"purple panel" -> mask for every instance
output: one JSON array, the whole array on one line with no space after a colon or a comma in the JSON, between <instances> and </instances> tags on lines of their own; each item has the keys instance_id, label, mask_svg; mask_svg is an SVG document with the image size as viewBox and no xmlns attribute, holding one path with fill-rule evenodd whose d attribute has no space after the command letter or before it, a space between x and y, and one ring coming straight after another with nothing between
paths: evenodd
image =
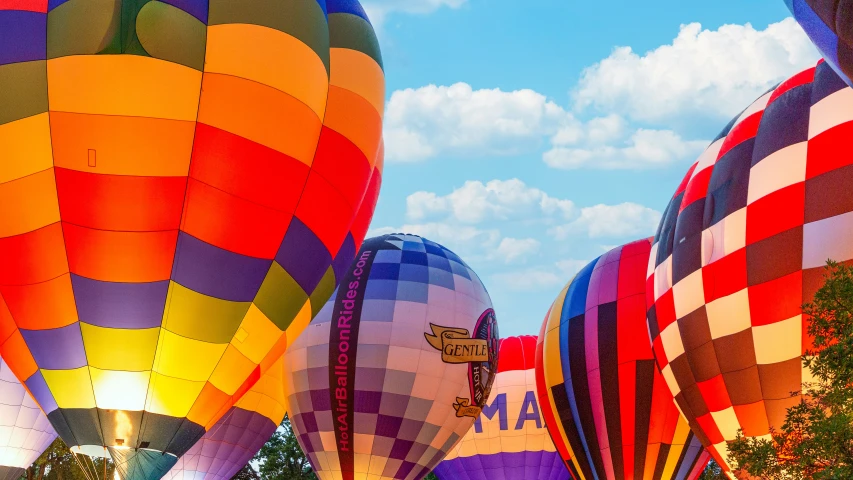
<instances>
[{"instance_id":1,"label":"purple panel","mask_svg":"<svg viewBox=\"0 0 853 480\"><path fill-rule=\"evenodd\" d=\"M208 12L209 4L208 0L160 0L163 2L174 6L188 13L196 18L203 23L207 24L208 18Z\"/></svg>"},{"instance_id":2,"label":"purple panel","mask_svg":"<svg viewBox=\"0 0 853 480\"><path fill-rule=\"evenodd\" d=\"M307 226L294 216L289 226L283 241L275 259L291 276L305 292L313 292L328 268L332 263L332 257L324 245L319 239Z\"/></svg>"},{"instance_id":3,"label":"purple panel","mask_svg":"<svg viewBox=\"0 0 853 480\"><path fill-rule=\"evenodd\" d=\"M392 438L396 438L398 434L403 419L399 417L395 417L379 414L378 416L375 433L377 435ZM402 457L394 457L394 451L392 448L392 458L402 459L406 457L405 453ZM406 452L411 446L413 442L408 442L406 448ZM395 443L394 448L397 449L397 442L407 442L399 439Z\"/></svg>"},{"instance_id":4,"label":"purple panel","mask_svg":"<svg viewBox=\"0 0 853 480\"><path fill-rule=\"evenodd\" d=\"M314 412L315 411L320 411L331 410L330 397L327 390L310 390L310 396Z\"/></svg>"},{"instance_id":5,"label":"purple panel","mask_svg":"<svg viewBox=\"0 0 853 480\"><path fill-rule=\"evenodd\" d=\"M332 265L336 279L342 279L355 257L356 251L354 240L351 233L349 233L333 261Z\"/></svg>"},{"instance_id":6,"label":"purple panel","mask_svg":"<svg viewBox=\"0 0 853 480\"><path fill-rule=\"evenodd\" d=\"M21 333L37 364L40 369L55 370L67 370L79 368L87 365L86 357L79 323L76 322L65 327L55 329L39 330L20 330Z\"/></svg>"},{"instance_id":7,"label":"purple panel","mask_svg":"<svg viewBox=\"0 0 853 480\"><path fill-rule=\"evenodd\" d=\"M43 377L41 371L37 370L31 377L24 382L36 401L46 414L56 410L58 406Z\"/></svg>"},{"instance_id":8,"label":"purple panel","mask_svg":"<svg viewBox=\"0 0 853 480\"><path fill-rule=\"evenodd\" d=\"M13 10L0 10L0 65L46 59L46 29L47 15L43 13Z\"/></svg>"},{"instance_id":9,"label":"purple panel","mask_svg":"<svg viewBox=\"0 0 853 480\"><path fill-rule=\"evenodd\" d=\"M557 452L520 452L518 453L503 453L491 455L477 455L469 457L459 457L441 462L433 471L440 480L470 479L475 480L513 480L522 478L526 480L568 480L570 476Z\"/></svg>"},{"instance_id":10,"label":"purple panel","mask_svg":"<svg viewBox=\"0 0 853 480\"><path fill-rule=\"evenodd\" d=\"M149 283L116 283L93 280L71 274L71 279L80 321L101 327L131 329L141 329L159 327L162 321L163 313L168 292L169 281Z\"/></svg>"},{"instance_id":11,"label":"purple panel","mask_svg":"<svg viewBox=\"0 0 853 480\"><path fill-rule=\"evenodd\" d=\"M382 394L381 392L365 391L354 391L354 411L361 413L369 413L378 414Z\"/></svg>"},{"instance_id":12,"label":"purple panel","mask_svg":"<svg viewBox=\"0 0 853 480\"><path fill-rule=\"evenodd\" d=\"M228 301L243 302L253 301L272 263L271 260L255 258L228 251L202 241L181 231L179 235L174 265L172 273L172 280L196 292Z\"/></svg>"}]
</instances>

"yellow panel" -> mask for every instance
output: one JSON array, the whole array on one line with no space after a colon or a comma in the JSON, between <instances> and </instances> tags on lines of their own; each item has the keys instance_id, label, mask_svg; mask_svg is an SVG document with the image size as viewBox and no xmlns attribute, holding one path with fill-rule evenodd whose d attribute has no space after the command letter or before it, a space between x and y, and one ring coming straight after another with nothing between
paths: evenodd
<instances>
[{"instance_id":1,"label":"yellow panel","mask_svg":"<svg viewBox=\"0 0 853 480\"><path fill-rule=\"evenodd\" d=\"M223 356L211 375L210 380L212 385L229 395L233 395L245 381L257 365L251 361L242 354L232 345L228 345Z\"/></svg>"},{"instance_id":2,"label":"yellow panel","mask_svg":"<svg viewBox=\"0 0 853 480\"><path fill-rule=\"evenodd\" d=\"M84 55L63 57L48 60L48 91L51 111L133 116L196 121L202 73L189 67L152 58L135 55Z\"/></svg>"},{"instance_id":3,"label":"yellow panel","mask_svg":"<svg viewBox=\"0 0 853 480\"><path fill-rule=\"evenodd\" d=\"M80 322L88 362L90 366L100 369L130 371L138 372L151 370L159 336L159 328L143 329L122 329L101 327Z\"/></svg>"},{"instance_id":4,"label":"yellow panel","mask_svg":"<svg viewBox=\"0 0 853 480\"><path fill-rule=\"evenodd\" d=\"M243 24L223 24L208 27L205 71L231 75L255 81L273 87L294 97L304 103L316 113L319 118L323 117L325 109L328 84L327 72L323 62L311 48L298 39L281 31L257 25Z\"/></svg>"},{"instance_id":5,"label":"yellow panel","mask_svg":"<svg viewBox=\"0 0 853 480\"><path fill-rule=\"evenodd\" d=\"M154 365L154 372L167 376L197 382L203 382L207 381L229 344L216 344L199 341L177 335L165 329L161 329Z\"/></svg>"},{"instance_id":6,"label":"yellow panel","mask_svg":"<svg viewBox=\"0 0 853 480\"><path fill-rule=\"evenodd\" d=\"M330 84L349 90L365 99L372 104L380 116L384 116L385 88L385 82L384 73L379 65L369 56L356 50L341 48L332 48L330 51L331 67Z\"/></svg>"},{"instance_id":7,"label":"yellow panel","mask_svg":"<svg viewBox=\"0 0 853 480\"><path fill-rule=\"evenodd\" d=\"M47 112L5 124L0 125L0 175L0 184L19 178L44 170L53 166L49 120Z\"/></svg>"},{"instance_id":8,"label":"yellow panel","mask_svg":"<svg viewBox=\"0 0 853 480\"><path fill-rule=\"evenodd\" d=\"M133 372L102 370L90 367L90 371L97 407L103 409L139 411L144 409L151 371Z\"/></svg>"},{"instance_id":9,"label":"yellow panel","mask_svg":"<svg viewBox=\"0 0 853 480\"><path fill-rule=\"evenodd\" d=\"M80 368L72 370L41 370L43 377L59 408L95 408L96 405L89 373L89 368L84 366Z\"/></svg>"},{"instance_id":10,"label":"yellow panel","mask_svg":"<svg viewBox=\"0 0 853 480\"><path fill-rule=\"evenodd\" d=\"M231 344L252 361L256 364L260 364L264 357L283 334L283 332L270 320L252 303Z\"/></svg>"},{"instance_id":11,"label":"yellow panel","mask_svg":"<svg viewBox=\"0 0 853 480\"><path fill-rule=\"evenodd\" d=\"M0 184L0 231L0 238L18 235L36 230L59 221L60 217L55 177L53 170L49 169L9 182ZM0 156L0 163L5 163L5 159Z\"/></svg>"},{"instance_id":12,"label":"yellow panel","mask_svg":"<svg viewBox=\"0 0 853 480\"><path fill-rule=\"evenodd\" d=\"M174 282L170 282L167 300L167 307L164 315L163 328L183 336L208 342L225 344L232 340L249 307L250 302L232 302L201 294Z\"/></svg>"},{"instance_id":13,"label":"yellow panel","mask_svg":"<svg viewBox=\"0 0 853 480\"><path fill-rule=\"evenodd\" d=\"M146 402L146 410L154 413L176 417L185 417L198 397L206 382L196 382L164 376L154 372L151 378L151 384Z\"/></svg>"}]
</instances>

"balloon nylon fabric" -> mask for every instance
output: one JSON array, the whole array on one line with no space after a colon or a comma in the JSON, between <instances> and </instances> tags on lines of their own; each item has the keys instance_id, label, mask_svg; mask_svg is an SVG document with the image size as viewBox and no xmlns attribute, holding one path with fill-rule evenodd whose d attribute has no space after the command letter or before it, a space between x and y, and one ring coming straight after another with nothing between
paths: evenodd
<instances>
[{"instance_id":1,"label":"balloon nylon fabric","mask_svg":"<svg viewBox=\"0 0 853 480\"><path fill-rule=\"evenodd\" d=\"M821 53L824 58L842 79L849 85L853 85L851 81L853 77L853 0L785 0L786 4L794 17Z\"/></svg>"},{"instance_id":2,"label":"balloon nylon fabric","mask_svg":"<svg viewBox=\"0 0 853 480\"><path fill-rule=\"evenodd\" d=\"M162 478L166 480L229 480L252 459L281 423L286 412L286 401L283 386L283 358L273 366L199 441L179 459L177 464Z\"/></svg>"},{"instance_id":3,"label":"balloon nylon fabric","mask_svg":"<svg viewBox=\"0 0 853 480\"><path fill-rule=\"evenodd\" d=\"M498 337L491 300L479 277L456 254L433 242L413 235L392 234L366 240L336 293L285 355L285 386L294 432L320 480L373 478L418 480L430 472L474 424L474 417L463 413L484 405L497 367ZM447 329L443 333L453 334L447 347L479 344L488 345L488 362L444 362L445 350L436 348L426 337L435 333L432 326Z\"/></svg>"},{"instance_id":4,"label":"balloon nylon fabric","mask_svg":"<svg viewBox=\"0 0 853 480\"><path fill-rule=\"evenodd\" d=\"M826 259L845 261L853 259L849 239L853 221L853 161L848 153L853 135L853 92L824 61L800 73L760 97L729 124L689 170L665 212L655 240L648 272L648 323L657 360L675 398L696 433L721 465L725 465L727 445L741 427L747 436L762 436L782 427L787 409L800 401L792 396L811 375L801 365L801 356L810 345L800 307L809 301L822 283Z\"/></svg>"},{"instance_id":5,"label":"balloon nylon fabric","mask_svg":"<svg viewBox=\"0 0 853 480\"><path fill-rule=\"evenodd\" d=\"M557 448L574 478L580 480L625 478L677 480L696 479L709 458L679 412L654 361L645 324L645 273L652 243L647 239L616 248L584 267L560 293L545 319L538 342L536 363L537 385L545 422Z\"/></svg>"},{"instance_id":6,"label":"balloon nylon fabric","mask_svg":"<svg viewBox=\"0 0 853 480\"><path fill-rule=\"evenodd\" d=\"M498 369L489 403L475 422L474 426L433 471L440 480L569 480L569 473L549 436L541 417L539 404L536 395L535 364L536 336L526 336L501 338Z\"/></svg>"},{"instance_id":7,"label":"balloon nylon fabric","mask_svg":"<svg viewBox=\"0 0 853 480\"><path fill-rule=\"evenodd\" d=\"M333 291L363 239L378 195L382 163L381 127L384 97L384 75L377 40L360 4L354 0L233 1L229 0L18 0L0 2L0 210L0 351L17 377L24 381L60 436L78 452L104 454L104 446L120 457L122 476L149 479L163 474L277 361ZM134 460L136 450L157 453Z\"/></svg>"},{"instance_id":8,"label":"balloon nylon fabric","mask_svg":"<svg viewBox=\"0 0 853 480\"><path fill-rule=\"evenodd\" d=\"M4 361L0 358L0 478L12 478L17 480L32 463L38 458L57 436L46 417L11 371Z\"/></svg>"}]
</instances>

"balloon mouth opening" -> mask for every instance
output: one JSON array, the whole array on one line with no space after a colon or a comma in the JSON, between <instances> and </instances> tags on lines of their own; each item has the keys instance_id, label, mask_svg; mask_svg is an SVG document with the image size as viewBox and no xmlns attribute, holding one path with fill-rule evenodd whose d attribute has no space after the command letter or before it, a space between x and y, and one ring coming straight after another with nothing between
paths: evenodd
<instances>
[{"instance_id":1,"label":"balloon mouth opening","mask_svg":"<svg viewBox=\"0 0 853 480\"><path fill-rule=\"evenodd\" d=\"M106 447L101 445L79 445L70 447L72 453L84 455L94 458L111 458L109 451L144 451L153 452L174 457L177 458L177 456L169 452L164 452L154 449L141 447L137 448L122 445L118 445Z\"/></svg>"}]
</instances>

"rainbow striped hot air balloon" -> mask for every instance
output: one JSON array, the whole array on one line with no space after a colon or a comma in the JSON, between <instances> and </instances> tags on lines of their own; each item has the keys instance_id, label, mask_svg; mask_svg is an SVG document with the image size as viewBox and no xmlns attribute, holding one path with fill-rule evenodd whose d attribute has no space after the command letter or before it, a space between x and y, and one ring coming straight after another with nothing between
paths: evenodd
<instances>
[{"instance_id":1,"label":"rainbow striped hot air balloon","mask_svg":"<svg viewBox=\"0 0 853 480\"><path fill-rule=\"evenodd\" d=\"M618 247L585 266L559 295L545 319L537 346L537 386L545 420L555 444L575 480L624 478L648 480L696 479L710 458L677 408L654 359L645 320L645 271L649 261L651 241L646 239Z\"/></svg>"},{"instance_id":2,"label":"rainbow striped hot air balloon","mask_svg":"<svg viewBox=\"0 0 853 480\"><path fill-rule=\"evenodd\" d=\"M501 339L499 346L499 363L489 402L475 421L474 426L440 464L433 470L440 480L568 480L569 473L554 446L541 415L536 393L535 366L536 336L521 336Z\"/></svg>"},{"instance_id":3,"label":"rainbow striped hot air balloon","mask_svg":"<svg viewBox=\"0 0 853 480\"><path fill-rule=\"evenodd\" d=\"M61 437L77 453L112 456L124 478L160 478L275 362L328 298L362 242L379 190L384 77L379 49L371 24L357 0L0 0L0 310L0 353L32 393Z\"/></svg>"}]
</instances>

